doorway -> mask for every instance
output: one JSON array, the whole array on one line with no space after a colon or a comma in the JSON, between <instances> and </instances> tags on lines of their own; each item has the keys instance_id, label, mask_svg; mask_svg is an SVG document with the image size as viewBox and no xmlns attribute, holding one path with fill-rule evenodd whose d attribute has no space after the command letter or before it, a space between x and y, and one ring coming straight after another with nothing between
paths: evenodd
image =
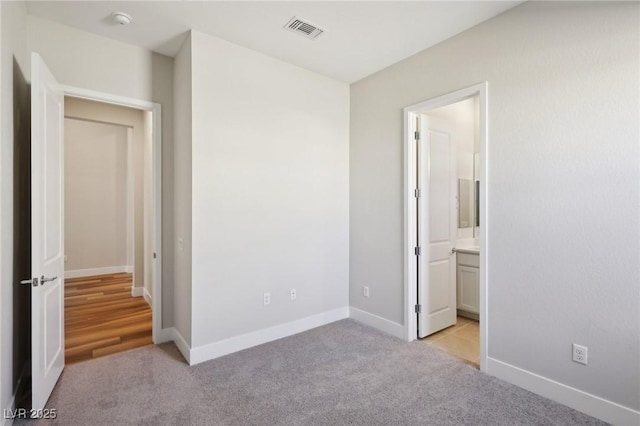
<instances>
[{"instance_id":1,"label":"doorway","mask_svg":"<svg viewBox=\"0 0 640 426\"><path fill-rule=\"evenodd\" d=\"M422 338L446 351L448 345L459 358L468 348L460 348L460 344L467 342L472 349L475 343L476 355L462 356L485 370L487 349L486 298L486 242L486 221L487 83L482 83L405 108L405 306L406 316L405 329L408 341Z\"/></svg>"},{"instance_id":2,"label":"doorway","mask_svg":"<svg viewBox=\"0 0 640 426\"><path fill-rule=\"evenodd\" d=\"M160 342L161 334L161 222L161 108L158 104L60 85L38 53L31 53L31 184L29 189L31 201L31 278L19 282L31 287L31 407L34 411L43 409L65 365L64 343L64 220L64 96L130 107L151 112L151 175L152 212L153 220L151 229L153 256L151 276L151 287L153 292L152 337L154 343Z\"/></svg>"},{"instance_id":3,"label":"doorway","mask_svg":"<svg viewBox=\"0 0 640 426\"><path fill-rule=\"evenodd\" d=\"M64 260L65 358L67 364L111 354L152 343L152 313L153 213L151 203L153 177L151 173L152 151L151 112L71 97L65 97L64 142L64 185L65 189L64 230L65 244Z\"/></svg>"},{"instance_id":4,"label":"doorway","mask_svg":"<svg viewBox=\"0 0 640 426\"><path fill-rule=\"evenodd\" d=\"M150 220L144 221L145 225L150 227L148 234L150 238L144 241L151 246L148 251L152 256L145 258L145 266L148 270L148 276L151 281L152 296L150 302L152 313L152 339L155 344L161 342L162 322L162 218L161 210L162 204L162 150L161 146L162 136L162 108L160 104L153 102L139 100L90 90L67 86L62 86L65 97L124 107L142 111L149 119L145 121L145 125L152 138L146 142L150 144L150 156L146 157L150 164L145 164L151 177L149 190L150 196L149 204ZM144 296L144 292L135 294Z\"/></svg>"}]
</instances>

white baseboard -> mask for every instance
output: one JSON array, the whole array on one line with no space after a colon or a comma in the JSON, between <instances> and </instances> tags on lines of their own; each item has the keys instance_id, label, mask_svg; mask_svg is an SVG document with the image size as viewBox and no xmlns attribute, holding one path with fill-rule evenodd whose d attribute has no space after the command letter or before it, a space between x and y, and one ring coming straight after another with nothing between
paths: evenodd
<instances>
[{"instance_id":1,"label":"white baseboard","mask_svg":"<svg viewBox=\"0 0 640 426\"><path fill-rule=\"evenodd\" d=\"M406 340L406 333L404 325L396 323L381 317L353 307L349 307L350 318L398 338Z\"/></svg>"},{"instance_id":2,"label":"white baseboard","mask_svg":"<svg viewBox=\"0 0 640 426\"><path fill-rule=\"evenodd\" d=\"M349 307L344 307L283 324L252 332L220 341L207 344L192 348L188 360L190 365L194 365L206 361L272 341L299 333L340 320L345 319L349 317Z\"/></svg>"},{"instance_id":3,"label":"white baseboard","mask_svg":"<svg viewBox=\"0 0 640 426\"><path fill-rule=\"evenodd\" d=\"M173 341L182 355L185 359L187 363L191 365L190 361L190 357L191 349L184 338L178 330L174 327L170 327L162 330L160 334L160 342L155 342L156 344L171 341Z\"/></svg>"},{"instance_id":4,"label":"white baseboard","mask_svg":"<svg viewBox=\"0 0 640 426\"><path fill-rule=\"evenodd\" d=\"M89 276L109 274L122 273L131 273L134 267L128 266L110 266L112 267L107 267L84 269L64 271L65 278L76 278Z\"/></svg>"},{"instance_id":5,"label":"white baseboard","mask_svg":"<svg viewBox=\"0 0 640 426\"><path fill-rule=\"evenodd\" d=\"M142 295L150 307L152 307L152 298L149 292L148 292L146 288L143 288L143 293Z\"/></svg>"},{"instance_id":6,"label":"white baseboard","mask_svg":"<svg viewBox=\"0 0 640 426\"><path fill-rule=\"evenodd\" d=\"M143 297L150 307L152 307L152 298L150 294L145 287L132 287L131 289L131 293L132 297Z\"/></svg>"},{"instance_id":7,"label":"white baseboard","mask_svg":"<svg viewBox=\"0 0 640 426\"><path fill-rule=\"evenodd\" d=\"M175 328L173 327L168 327L170 328L165 328L161 330L160 331L157 335L157 339L153 341L155 345L171 341L173 341L174 337L174 332Z\"/></svg>"},{"instance_id":8,"label":"white baseboard","mask_svg":"<svg viewBox=\"0 0 640 426\"><path fill-rule=\"evenodd\" d=\"M542 396L553 400L611 424L622 425L640 425L640 412L566 385L498 360L488 357L486 372L491 375Z\"/></svg>"}]
</instances>

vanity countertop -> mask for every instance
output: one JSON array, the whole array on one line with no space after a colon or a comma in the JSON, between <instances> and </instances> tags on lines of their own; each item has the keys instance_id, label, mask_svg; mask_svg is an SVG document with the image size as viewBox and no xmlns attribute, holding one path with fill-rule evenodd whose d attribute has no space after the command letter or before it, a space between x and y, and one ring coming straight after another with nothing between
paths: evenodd
<instances>
[{"instance_id":1,"label":"vanity countertop","mask_svg":"<svg viewBox=\"0 0 640 426\"><path fill-rule=\"evenodd\" d=\"M458 243L454 249L455 252L471 254L479 255L480 249L481 248L477 245L472 244L474 243Z\"/></svg>"}]
</instances>

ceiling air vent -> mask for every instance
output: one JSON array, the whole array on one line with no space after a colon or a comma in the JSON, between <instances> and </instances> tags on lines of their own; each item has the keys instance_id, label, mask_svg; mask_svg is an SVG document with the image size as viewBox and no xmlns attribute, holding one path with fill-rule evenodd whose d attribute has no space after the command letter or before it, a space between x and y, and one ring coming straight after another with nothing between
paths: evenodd
<instances>
[{"instance_id":1,"label":"ceiling air vent","mask_svg":"<svg viewBox=\"0 0 640 426\"><path fill-rule=\"evenodd\" d=\"M284 27L286 29L295 33L303 36L310 39L315 39L322 34L324 30L312 24L294 16Z\"/></svg>"}]
</instances>

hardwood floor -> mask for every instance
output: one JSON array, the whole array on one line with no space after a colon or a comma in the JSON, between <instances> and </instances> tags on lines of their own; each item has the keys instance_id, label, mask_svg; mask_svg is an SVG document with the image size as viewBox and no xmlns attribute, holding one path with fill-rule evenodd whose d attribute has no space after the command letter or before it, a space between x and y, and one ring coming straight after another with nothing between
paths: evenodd
<instances>
[{"instance_id":1,"label":"hardwood floor","mask_svg":"<svg viewBox=\"0 0 640 426\"><path fill-rule=\"evenodd\" d=\"M107 355L142 346L152 343L152 312L144 297L131 297L132 274L121 273L69 279L65 279L65 360L67 364Z\"/></svg>"}]
</instances>

